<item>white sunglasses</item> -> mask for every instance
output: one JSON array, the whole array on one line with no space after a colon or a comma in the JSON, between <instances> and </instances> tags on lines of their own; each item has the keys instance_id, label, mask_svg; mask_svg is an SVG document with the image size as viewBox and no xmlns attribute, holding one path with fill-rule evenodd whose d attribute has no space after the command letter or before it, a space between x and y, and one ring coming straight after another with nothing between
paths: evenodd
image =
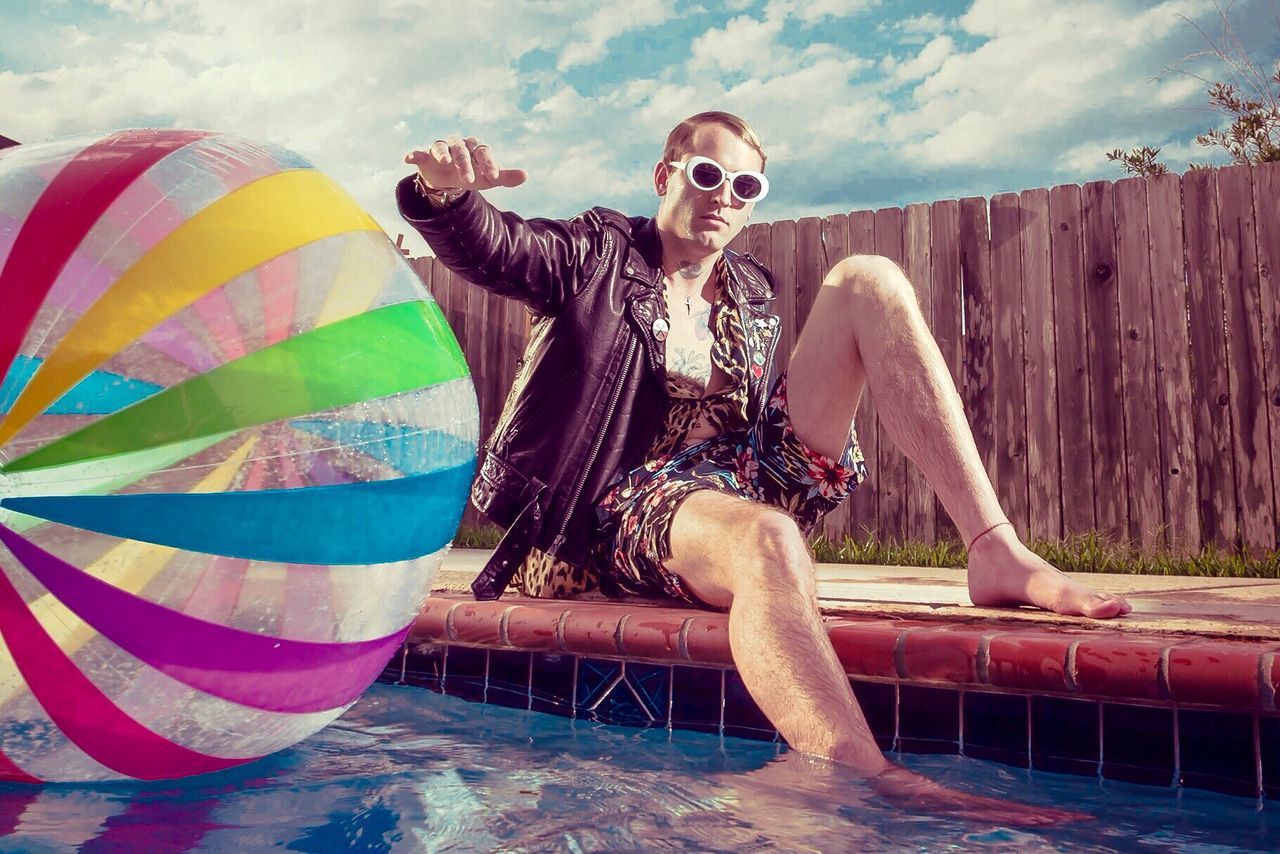
<instances>
[{"instance_id":1,"label":"white sunglasses","mask_svg":"<svg viewBox=\"0 0 1280 854\"><path fill-rule=\"evenodd\" d=\"M732 195L742 202L758 202L767 195L769 188L768 180L763 173L755 171L728 172L719 163L705 156L695 156L683 162L668 162L668 166L683 170L690 184L697 189L705 191L715 191L728 179Z\"/></svg>"}]
</instances>

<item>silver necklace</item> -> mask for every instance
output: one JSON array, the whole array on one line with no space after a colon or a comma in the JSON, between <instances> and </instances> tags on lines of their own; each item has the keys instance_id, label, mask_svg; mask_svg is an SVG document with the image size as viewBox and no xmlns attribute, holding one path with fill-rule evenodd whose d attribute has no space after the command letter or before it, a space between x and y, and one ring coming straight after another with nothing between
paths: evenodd
<instances>
[{"instance_id":1,"label":"silver necklace","mask_svg":"<svg viewBox=\"0 0 1280 854\"><path fill-rule=\"evenodd\" d=\"M679 276L687 280L695 280L702 272L703 268L701 264L690 262L684 262L678 269ZM692 310L692 292L686 294L684 299L687 315L691 316Z\"/></svg>"}]
</instances>

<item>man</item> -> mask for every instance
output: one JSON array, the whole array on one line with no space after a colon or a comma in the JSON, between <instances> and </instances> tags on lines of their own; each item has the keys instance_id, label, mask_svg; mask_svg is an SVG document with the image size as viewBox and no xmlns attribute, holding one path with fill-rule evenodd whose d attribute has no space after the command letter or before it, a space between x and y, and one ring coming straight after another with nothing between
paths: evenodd
<instances>
[{"instance_id":1,"label":"man","mask_svg":"<svg viewBox=\"0 0 1280 854\"><path fill-rule=\"evenodd\" d=\"M400 209L448 266L479 286L525 301L537 318L524 364L482 464L472 500L509 532L473 588L482 599L496 597L531 553L548 555L582 575L595 573L606 591L658 592L727 610L733 659L753 698L793 748L879 775L886 768L820 621L812 561L803 532L866 475L851 425L863 389L869 390L891 439L925 474L968 544L969 594L976 605L1033 605L1060 613L1106 618L1128 613L1124 599L1084 589L1027 550L1005 517L982 467L951 377L919 311L912 287L896 264L877 256L852 256L828 272L784 375L775 374L777 317L767 310L773 296L770 274L754 259L725 250L768 190L763 147L749 124L725 112L692 116L673 130L652 178L659 203L656 219L630 218L598 207L570 221L528 220L493 209L476 191L524 183L526 172L500 169L488 146L473 138L436 144L405 157L418 171L396 188Z\"/></svg>"}]
</instances>

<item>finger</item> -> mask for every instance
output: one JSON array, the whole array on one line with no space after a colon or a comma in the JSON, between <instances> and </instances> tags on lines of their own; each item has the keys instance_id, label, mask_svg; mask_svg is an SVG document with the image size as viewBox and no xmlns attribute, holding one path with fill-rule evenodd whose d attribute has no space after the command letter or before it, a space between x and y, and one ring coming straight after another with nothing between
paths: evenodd
<instances>
[{"instance_id":1,"label":"finger","mask_svg":"<svg viewBox=\"0 0 1280 854\"><path fill-rule=\"evenodd\" d=\"M500 172L492 155L490 147L483 143L478 143L469 147L477 173L487 179L490 183L497 184L499 179Z\"/></svg>"},{"instance_id":2,"label":"finger","mask_svg":"<svg viewBox=\"0 0 1280 854\"><path fill-rule=\"evenodd\" d=\"M449 145L449 149L454 166L462 185L469 185L475 183L475 174L470 153L466 145L461 141L457 141Z\"/></svg>"},{"instance_id":3,"label":"finger","mask_svg":"<svg viewBox=\"0 0 1280 854\"><path fill-rule=\"evenodd\" d=\"M476 174L482 176L492 183L496 182L498 172L489 146L473 136L467 136L463 141L471 155Z\"/></svg>"},{"instance_id":4,"label":"finger","mask_svg":"<svg viewBox=\"0 0 1280 854\"><path fill-rule=\"evenodd\" d=\"M435 141L432 145L429 150L439 163L447 165L452 163L449 146L445 140L441 139Z\"/></svg>"},{"instance_id":5,"label":"finger","mask_svg":"<svg viewBox=\"0 0 1280 854\"><path fill-rule=\"evenodd\" d=\"M415 148L405 155L404 160L406 164L414 165L433 164L439 162L438 156L429 148Z\"/></svg>"},{"instance_id":6,"label":"finger","mask_svg":"<svg viewBox=\"0 0 1280 854\"><path fill-rule=\"evenodd\" d=\"M509 187L516 187L521 185L527 181L529 176L527 170L521 169L505 169L499 171L495 182L496 186Z\"/></svg>"}]
</instances>

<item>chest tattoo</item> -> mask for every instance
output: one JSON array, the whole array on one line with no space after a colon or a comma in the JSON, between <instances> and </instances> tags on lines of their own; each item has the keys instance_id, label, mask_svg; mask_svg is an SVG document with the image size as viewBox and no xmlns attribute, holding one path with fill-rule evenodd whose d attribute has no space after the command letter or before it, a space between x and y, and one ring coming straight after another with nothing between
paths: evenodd
<instances>
[{"instance_id":1,"label":"chest tattoo","mask_svg":"<svg viewBox=\"0 0 1280 854\"><path fill-rule=\"evenodd\" d=\"M680 396L697 397L702 395L710 380L712 373L711 349L712 337L710 326L711 306L706 304L703 309L694 313L689 318L672 317L671 331L667 341L667 370L672 392Z\"/></svg>"}]
</instances>

